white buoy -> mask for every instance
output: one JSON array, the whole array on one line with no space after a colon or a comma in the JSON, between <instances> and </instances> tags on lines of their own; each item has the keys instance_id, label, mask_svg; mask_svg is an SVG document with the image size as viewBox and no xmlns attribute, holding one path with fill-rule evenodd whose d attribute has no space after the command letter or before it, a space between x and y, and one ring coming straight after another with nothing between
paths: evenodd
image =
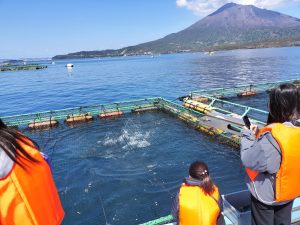
<instances>
[{"instance_id":1,"label":"white buoy","mask_svg":"<svg viewBox=\"0 0 300 225\"><path fill-rule=\"evenodd\" d=\"M70 63L65 66L69 68L74 67L74 65Z\"/></svg>"}]
</instances>

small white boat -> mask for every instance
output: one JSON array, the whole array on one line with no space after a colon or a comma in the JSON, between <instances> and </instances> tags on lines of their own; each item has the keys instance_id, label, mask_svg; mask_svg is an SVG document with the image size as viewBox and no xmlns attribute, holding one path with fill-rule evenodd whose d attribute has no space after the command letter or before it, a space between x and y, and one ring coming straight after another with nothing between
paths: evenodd
<instances>
[{"instance_id":1,"label":"small white boat","mask_svg":"<svg viewBox=\"0 0 300 225\"><path fill-rule=\"evenodd\" d=\"M75 66L74 65L70 63L66 65L67 68L71 68Z\"/></svg>"}]
</instances>

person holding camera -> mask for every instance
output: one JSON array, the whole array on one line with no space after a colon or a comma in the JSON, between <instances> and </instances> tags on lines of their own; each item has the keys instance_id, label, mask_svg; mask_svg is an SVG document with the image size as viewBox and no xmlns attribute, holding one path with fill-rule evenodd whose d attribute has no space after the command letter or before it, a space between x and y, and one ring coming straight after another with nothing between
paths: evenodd
<instances>
[{"instance_id":1,"label":"person holding camera","mask_svg":"<svg viewBox=\"0 0 300 225\"><path fill-rule=\"evenodd\" d=\"M294 199L300 195L300 140L300 120L297 120L299 115L297 108L299 99L299 92L296 86L292 84L283 84L271 90L269 94L269 113L266 127L259 129L256 125L251 125L249 129L245 128L242 133L241 144L241 160L246 169L246 183L251 195L251 211L252 225L286 225L291 224L291 212Z\"/></svg>"}]
</instances>

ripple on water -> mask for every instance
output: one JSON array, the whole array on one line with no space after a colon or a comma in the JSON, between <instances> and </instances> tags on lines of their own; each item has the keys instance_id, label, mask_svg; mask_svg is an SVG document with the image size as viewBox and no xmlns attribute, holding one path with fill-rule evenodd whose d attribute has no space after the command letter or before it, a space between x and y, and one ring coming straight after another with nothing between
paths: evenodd
<instances>
[{"instance_id":1,"label":"ripple on water","mask_svg":"<svg viewBox=\"0 0 300 225\"><path fill-rule=\"evenodd\" d=\"M213 180L218 184L222 193L237 191L245 188L244 181L244 172L240 162L239 154L235 150L215 142L213 138L203 135L174 118L162 113L147 113L143 114L127 116L113 120L97 120L91 123L82 124L69 128L62 126L48 131L29 133L52 158L53 173L66 213L64 224L84 224L89 225L110 223L115 225L140 223L169 214L173 200L183 179L187 174L189 164L195 160L202 160L208 163ZM59 62L48 70L38 71L24 71L17 73L1 73L0 83L11 88L0 89L0 96L5 96L5 101L0 101L1 115L6 115L71 107L153 96L161 96L173 99L192 90L245 83L290 79L298 77L300 68L300 53L299 48L281 49L241 50L226 52L221 52L211 57L207 57L202 54L163 55L156 61L137 56L134 60L120 59L106 59L101 62L93 60L78 60L73 62L76 66L70 76L64 67L65 62ZM243 103L266 108L266 101L247 101ZM240 98L236 102L242 102Z\"/></svg>"},{"instance_id":2,"label":"ripple on water","mask_svg":"<svg viewBox=\"0 0 300 225\"><path fill-rule=\"evenodd\" d=\"M191 162L198 159L208 163L214 180L220 187L222 193L243 189L243 174L238 155L233 149L215 142L211 138L201 134L184 123L161 112L127 116L113 120L97 120L92 123L81 124L71 128L61 126L46 133L38 132L29 134L45 144L47 153L52 151L54 175L66 213L64 224L94 224L88 221L100 221L101 224L105 223L100 202L100 196L109 224L136 224L136 221L145 221L168 214L183 178L187 176L188 167Z\"/></svg>"}]
</instances>

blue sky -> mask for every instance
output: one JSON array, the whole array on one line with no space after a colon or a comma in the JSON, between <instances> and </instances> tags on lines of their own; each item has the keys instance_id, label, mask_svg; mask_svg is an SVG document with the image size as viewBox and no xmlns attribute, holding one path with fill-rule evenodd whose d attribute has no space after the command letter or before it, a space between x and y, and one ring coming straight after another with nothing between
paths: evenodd
<instances>
[{"instance_id":1,"label":"blue sky","mask_svg":"<svg viewBox=\"0 0 300 225\"><path fill-rule=\"evenodd\" d=\"M185 28L203 17L208 12L213 11L224 3L226 3L226 0L220 0L217 4L201 8L201 4L210 1L206 0L84 0L11 0L0 0L0 25L2 31L0 37L0 58L41 57L51 57L57 54L63 54L83 50L98 50L123 47L157 39L169 34ZM300 4L299 0L288 0L295 4L283 4L275 6L268 6L278 11L295 16L300 17ZM286 0L277 0L276 2L283 2ZM260 0L267 2L272 0Z\"/></svg>"}]
</instances>

